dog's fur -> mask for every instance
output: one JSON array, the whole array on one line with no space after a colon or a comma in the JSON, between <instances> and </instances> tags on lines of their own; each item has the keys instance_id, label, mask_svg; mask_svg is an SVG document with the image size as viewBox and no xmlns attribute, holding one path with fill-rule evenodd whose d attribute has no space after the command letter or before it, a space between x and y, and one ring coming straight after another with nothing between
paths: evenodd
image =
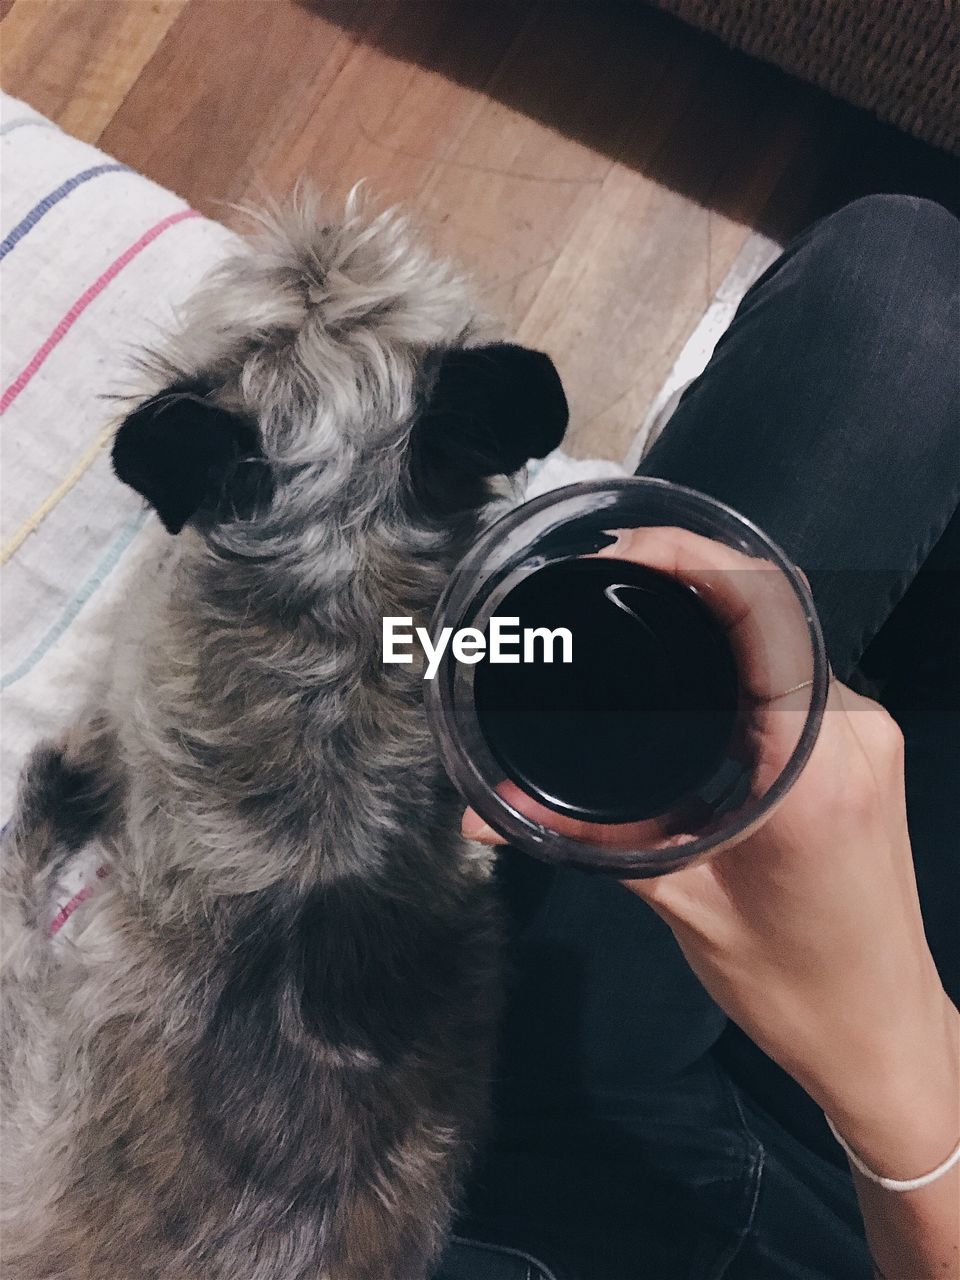
<instances>
[{"instance_id":1,"label":"dog's fur","mask_svg":"<svg viewBox=\"0 0 960 1280\"><path fill-rule=\"evenodd\" d=\"M3 855L3 1276L23 1280L422 1280L437 1260L470 1147L483 1116L497 991L497 927L487 857L457 835L457 800L444 779L424 718L420 666L383 666L380 648L383 615L410 615L425 625L448 573L491 510L491 480L558 444L567 418L562 389L546 356L489 341L464 285L420 250L397 215L367 219L354 203L337 225L323 225L304 206L265 218L259 239L216 271L187 312L181 334L147 363L154 393L121 423L114 447L114 469L154 504L172 538L161 572L129 601L108 697L86 722L31 757ZM96 840L113 870L70 945L53 948L43 928L43 905L65 858Z\"/></svg>"}]
</instances>

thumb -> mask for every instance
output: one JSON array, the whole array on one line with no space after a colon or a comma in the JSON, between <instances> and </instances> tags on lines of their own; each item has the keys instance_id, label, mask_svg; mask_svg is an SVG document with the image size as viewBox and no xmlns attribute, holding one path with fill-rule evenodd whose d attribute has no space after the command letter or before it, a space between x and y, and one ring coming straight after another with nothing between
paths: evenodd
<instances>
[{"instance_id":1,"label":"thumb","mask_svg":"<svg viewBox=\"0 0 960 1280\"><path fill-rule=\"evenodd\" d=\"M461 824L461 834L466 839L489 845L505 844L504 839L469 806L465 811Z\"/></svg>"}]
</instances>

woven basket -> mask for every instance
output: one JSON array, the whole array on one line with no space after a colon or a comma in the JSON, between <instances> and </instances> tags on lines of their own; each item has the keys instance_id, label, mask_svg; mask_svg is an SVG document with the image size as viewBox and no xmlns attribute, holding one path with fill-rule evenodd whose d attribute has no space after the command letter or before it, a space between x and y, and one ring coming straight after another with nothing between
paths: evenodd
<instances>
[{"instance_id":1,"label":"woven basket","mask_svg":"<svg viewBox=\"0 0 960 1280\"><path fill-rule=\"evenodd\" d=\"M713 32L730 45L772 63L954 154L960 154L960 0L652 0L653 4L702 29Z\"/></svg>"}]
</instances>

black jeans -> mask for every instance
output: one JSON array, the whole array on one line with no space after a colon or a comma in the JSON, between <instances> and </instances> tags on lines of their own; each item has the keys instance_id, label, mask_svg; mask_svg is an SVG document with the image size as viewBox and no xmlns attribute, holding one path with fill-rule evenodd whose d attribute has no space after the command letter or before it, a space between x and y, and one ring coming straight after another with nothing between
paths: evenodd
<instances>
[{"instance_id":1,"label":"black jeans","mask_svg":"<svg viewBox=\"0 0 960 1280\"><path fill-rule=\"evenodd\" d=\"M946 986L956 1000L960 978L957 929L960 838L960 224L936 204L890 195L860 200L807 230L748 293L703 376L691 386L640 470L713 494L752 518L785 548L810 577L835 673L846 681L866 671L905 729L909 818L928 935ZM499 862L503 890L513 921L514 975L501 1055L495 1137L470 1189L461 1234L528 1253L564 1280L869 1280L871 1269L847 1167L810 1098L728 1022L694 978L664 924L642 903L611 880L566 869L553 871L507 849ZM442 1274L448 1280L522 1280L537 1273L516 1255L453 1248Z\"/></svg>"}]
</instances>

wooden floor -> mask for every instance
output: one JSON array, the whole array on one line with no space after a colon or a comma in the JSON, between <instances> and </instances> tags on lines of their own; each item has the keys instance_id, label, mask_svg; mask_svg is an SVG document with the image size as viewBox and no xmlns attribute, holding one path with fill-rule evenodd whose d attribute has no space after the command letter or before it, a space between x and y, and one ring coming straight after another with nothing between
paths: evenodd
<instances>
[{"instance_id":1,"label":"wooden floor","mask_svg":"<svg viewBox=\"0 0 960 1280\"><path fill-rule=\"evenodd\" d=\"M954 168L945 157L631 0L157 0L0 0L3 86L62 125L178 192L208 215L232 220L230 203L285 189L305 175L339 199L361 177L381 201L408 201L441 249L457 256L473 270L514 334L551 352L565 377L573 410L572 452L620 458L673 361L753 227L782 240L811 218L866 190L901 189L953 199Z\"/></svg>"}]
</instances>

